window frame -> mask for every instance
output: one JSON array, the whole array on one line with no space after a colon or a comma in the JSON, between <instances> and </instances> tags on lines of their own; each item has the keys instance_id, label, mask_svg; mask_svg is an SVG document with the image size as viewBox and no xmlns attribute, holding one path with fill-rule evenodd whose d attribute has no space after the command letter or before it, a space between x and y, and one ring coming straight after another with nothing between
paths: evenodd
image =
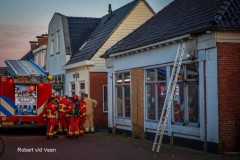
<instances>
[{"instance_id":1,"label":"window frame","mask_svg":"<svg viewBox=\"0 0 240 160\"><path fill-rule=\"evenodd\" d=\"M103 85L103 112L106 113L108 112L108 85ZM105 110L105 103L107 106L107 110ZM105 87L106 89L106 95L105 92ZM106 103L105 100L105 96L106 98Z\"/></svg>"},{"instance_id":2,"label":"window frame","mask_svg":"<svg viewBox=\"0 0 240 160\"><path fill-rule=\"evenodd\" d=\"M145 76L144 74L145 78L145 104L146 108L145 109L146 115L145 117L146 121L159 121L160 117L160 115L158 115L159 111L158 105L159 101L158 96L159 98L158 93L158 84L162 84L165 83L166 90L167 88L167 66L156 66L158 67L146 68L145 71ZM147 104L148 102L147 97L148 99L146 92L147 94L147 86L153 84L154 84L155 103L154 105L155 111L155 120L149 118L148 115L148 104ZM162 68L165 67L166 77L166 79L164 80L158 80L158 75L157 70L158 68ZM150 69L154 69L154 80L150 81L147 80L147 70L152 70ZM165 101L165 98L164 99Z\"/></svg>"},{"instance_id":3,"label":"window frame","mask_svg":"<svg viewBox=\"0 0 240 160\"><path fill-rule=\"evenodd\" d=\"M116 109L115 115L117 118L121 118L130 119L132 118L132 108L131 93L132 93L131 90L131 72L129 71L124 71L122 72L116 72L115 75L115 80L114 84L115 90L115 111ZM125 99L125 86L129 86L130 88L129 96L130 100L129 99L130 116L128 117L126 117L126 113L124 112L126 112ZM118 100L117 102L118 92L117 94L118 90L117 87L121 87L122 91L121 90L122 96L122 114L123 112L122 116L119 116L118 113L118 106L117 104ZM124 83L124 74L129 74L130 78L130 82L128 83ZM122 77L122 81L121 83L117 83L118 78L117 77L120 73Z\"/></svg>"}]
</instances>

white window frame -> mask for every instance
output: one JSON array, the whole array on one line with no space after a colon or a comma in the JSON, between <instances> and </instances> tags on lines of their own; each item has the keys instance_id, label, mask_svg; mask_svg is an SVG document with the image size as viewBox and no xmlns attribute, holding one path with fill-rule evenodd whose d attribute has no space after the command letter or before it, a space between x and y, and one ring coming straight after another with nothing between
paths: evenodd
<instances>
[{"instance_id":1,"label":"white window frame","mask_svg":"<svg viewBox=\"0 0 240 160\"><path fill-rule=\"evenodd\" d=\"M85 81L79 81L79 96L82 96L83 93L85 93L86 87ZM84 84L84 89L81 88L81 84Z\"/></svg>"},{"instance_id":2,"label":"white window frame","mask_svg":"<svg viewBox=\"0 0 240 160\"><path fill-rule=\"evenodd\" d=\"M119 72L115 73L115 80L114 84L115 88L115 105L116 115L114 115L118 118L120 118L131 119L132 117L132 109L131 94L132 93L131 90L131 72L129 71L125 71L123 72ZM123 100L121 101L125 102L125 92L124 88L125 90L124 86L129 86L130 88L130 103L129 101L130 105L130 116L128 117L126 117L125 112L125 106L123 102L122 105L122 110L123 114L122 116L118 116L118 110L117 106L118 108L117 103L118 103L117 98L118 94L117 96L117 87L120 86L122 87L122 92L123 98L122 96ZM123 84L117 84L116 82L117 78L116 78L118 74L120 74L124 75L125 73L129 73L130 75L130 83L125 83L127 84L121 83ZM123 78L122 80L124 81L124 77L121 78Z\"/></svg>"},{"instance_id":3,"label":"white window frame","mask_svg":"<svg viewBox=\"0 0 240 160\"><path fill-rule=\"evenodd\" d=\"M106 113L108 112L108 86L107 85L103 85L103 108L103 112ZM105 106L104 108L105 103L107 104L107 110L105 110ZM105 86L106 87L106 91L107 91L106 96L105 94L104 90L105 92L105 90ZM106 97L107 99L106 98L106 103L104 100L105 100L105 95Z\"/></svg>"},{"instance_id":4,"label":"white window frame","mask_svg":"<svg viewBox=\"0 0 240 160\"><path fill-rule=\"evenodd\" d=\"M50 44L51 48L50 47L51 50L50 55L53 55L54 53L54 34L55 33L51 34L51 46Z\"/></svg>"},{"instance_id":5,"label":"white window frame","mask_svg":"<svg viewBox=\"0 0 240 160\"><path fill-rule=\"evenodd\" d=\"M60 31L59 29L56 33L56 53L59 53L60 51Z\"/></svg>"},{"instance_id":6,"label":"white window frame","mask_svg":"<svg viewBox=\"0 0 240 160\"><path fill-rule=\"evenodd\" d=\"M70 87L69 88L70 96L73 96L72 92L74 91L76 95L76 86L75 82L70 82L69 85ZM75 86L75 90L72 89L72 85L74 84Z\"/></svg>"}]
</instances>

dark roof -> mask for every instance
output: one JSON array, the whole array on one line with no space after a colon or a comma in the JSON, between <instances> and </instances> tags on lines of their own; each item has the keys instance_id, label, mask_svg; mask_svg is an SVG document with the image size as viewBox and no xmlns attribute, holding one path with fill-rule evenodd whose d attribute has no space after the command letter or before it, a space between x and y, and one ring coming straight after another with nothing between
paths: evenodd
<instances>
[{"instance_id":1,"label":"dark roof","mask_svg":"<svg viewBox=\"0 0 240 160\"><path fill-rule=\"evenodd\" d=\"M34 60L34 55L32 50L31 49L28 53L23 56L20 60Z\"/></svg>"},{"instance_id":2,"label":"dark roof","mask_svg":"<svg viewBox=\"0 0 240 160\"><path fill-rule=\"evenodd\" d=\"M139 1L137 0L135 0L118 9L112 12L112 15L110 19L109 20L108 14L102 17L100 21L95 29L91 34L88 40L83 48L75 54L70 59L66 65L72 64L77 62L85 60L89 60L97 51L103 44L105 41L113 31L121 22L130 12L136 5Z\"/></svg>"},{"instance_id":3,"label":"dark roof","mask_svg":"<svg viewBox=\"0 0 240 160\"><path fill-rule=\"evenodd\" d=\"M137 48L166 40L172 38L188 34L192 34L197 33L211 29L240 29L240 0L180 0L175 0L159 12L136 30L130 34L113 46L100 57L107 57L111 54L117 53Z\"/></svg>"},{"instance_id":4,"label":"dark roof","mask_svg":"<svg viewBox=\"0 0 240 160\"><path fill-rule=\"evenodd\" d=\"M7 67L0 67L0 75L5 75L7 72Z\"/></svg>"},{"instance_id":5,"label":"dark roof","mask_svg":"<svg viewBox=\"0 0 240 160\"><path fill-rule=\"evenodd\" d=\"M68 28L70 41L71 47L71 53L73 54L77 52L77 51L80 47L86 40L89 36L92 31L93 31L100 19L101 18L94 18L76 17L66 17L68 22Z\"/></svg>"}]
</instances>

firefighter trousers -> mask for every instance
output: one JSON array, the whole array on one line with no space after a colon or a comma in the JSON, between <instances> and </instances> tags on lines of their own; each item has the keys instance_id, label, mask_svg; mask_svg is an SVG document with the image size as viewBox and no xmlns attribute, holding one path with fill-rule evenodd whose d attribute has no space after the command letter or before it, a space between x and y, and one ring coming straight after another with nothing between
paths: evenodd
<instances>
[{"instance_id":1,"label":"firefighter trousers","mask_svg":"<svg viewBox=\"0 0 240 160\"><path fill-rule=\"evenodd\" d=\"M66 132L68 131L67 126L67 121L65 115L66 114L61 114L59 111L58 120L58 129L60 130L57 130L61 133L63 133L63 131Z\"/></svg>"},{"instance_id":2,"label":"firefighter trousers","mask_svg":"<svg viewBox=\"0 0 240 160\"><path fill-rule=\"evenodd\" d=\"M68 135L69 137L74 136L79 136L79 129L80 117L76 117L70 116L69 121L69 128Z\"/></svg>"},{"instance_id":3,"label":"firefighter trousers","mask_svg":"<svg viewBox=\"0 0 240 160\"><path fill-rule=\"evenodd\" d=\"M49 118L47 121L47 137L52 137L56 135L56 126L55 128L56 124L56 118Z\"/></svg>"}]
</instances>

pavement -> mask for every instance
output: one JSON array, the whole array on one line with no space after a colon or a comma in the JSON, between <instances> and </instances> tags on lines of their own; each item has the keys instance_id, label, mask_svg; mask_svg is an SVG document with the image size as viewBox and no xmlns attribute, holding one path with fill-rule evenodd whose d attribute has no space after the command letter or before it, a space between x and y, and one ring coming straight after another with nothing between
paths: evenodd
<instances>
[{"instance_id":1,"label":"pavement","mask_svg":"<svg viewBox=\"0 0 240 160\"><path fill-rule=\"evenodd\" d=\"M164 144L162 145L159 153L152 152L152 142L148 141L136 140L129 137L125 137L120 135L113 135L106 133L97 133L93 134L86 134L78 139L69 140L62 136L55 140L47 140L45 136L41 135L2 135L6 145L5 151L0 160L56 160L122 160L157 160L155 159L164 160L240 160L240 155L224 155L208 154L201 151L193 150L185 148L167 145Z\"/></svg>"}]
</instances>

